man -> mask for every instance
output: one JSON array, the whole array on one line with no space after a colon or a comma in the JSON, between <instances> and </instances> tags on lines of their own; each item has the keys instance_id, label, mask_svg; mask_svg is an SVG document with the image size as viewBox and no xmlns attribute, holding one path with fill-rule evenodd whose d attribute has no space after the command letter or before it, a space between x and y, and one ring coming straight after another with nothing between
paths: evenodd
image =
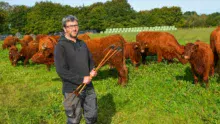
<instances>
[{"instance_id":1,"label":"man","mask_svg":"<svg viewBox=\"0 0 220 124\"><path fill-rule=\"evenodd\" d=\"M87 124L92 124L97 122L97 99L92 82L91 83L91 78L97 75L97 71L93 70L94 66L94 62L93 62L91 53L90 53L86 44L82 41L77 38L78 30L79 32L78 20L75 16L69 15L62 19L62 24L65 34L60 38L58 43L55 48L54 55L55 53L55 59L54 57L55 62L56 70L58 74L62 80L63 84L64 104L65 111L67 116L67 124L79 124L81 119L82 113L83 113L85 119ZM78 97L71 93L78 87L81 83L86 84L86 87L81 93Z\"/></svg>"}]
</instances>

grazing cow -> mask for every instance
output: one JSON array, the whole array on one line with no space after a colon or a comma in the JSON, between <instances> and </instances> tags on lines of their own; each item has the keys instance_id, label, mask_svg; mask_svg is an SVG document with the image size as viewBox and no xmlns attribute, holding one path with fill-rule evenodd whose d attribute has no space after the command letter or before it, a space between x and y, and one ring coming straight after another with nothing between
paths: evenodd
<instances>
[{"instance_id":1,"label":"grazing cow","mask_svg":"<svg viewBox=\"0 0 220 124\"><path fill-rule=\"evenodd\" d=\"M19 59L20 59L20 55L16 46L11 46L9 49L9 59L12 65L15 66L16 66Z\"/></svg>"},{"instance_id":2,"label":"grazing cow","mask_svg":"<svg viewBox=\"0 0 220 124\"><path fill-rule=\"evenodd\" d=\"M93 59L96 65L98 65L107 53L108 51L109 46L114 45L116 46L114 47L121 47L123 51L123 46L123 45L125 42L124 38L120 35L116 34L118 35L111 35L106 37L100 38L98 38L87 40L85 42L87 45L89 49L92 54ZM118 83L123 86L125 86L127 82L127 68L125 62L125 58L122 51L115 55L111 57L107 63L115 67L118 72L119 77L118 78Z\"/></svg>"},{"instance_id":3,"label":"grazing cow","mask_svg":"<svg viewBox=\"0 0 220 124\"><path fill-rule=\"evenodd\" d=\"M50 37L54 38L56 41L57 43L59 41L60 37L60 35L51 35Z\"/></svg>"},{"instance_id":4,"label":"grazing cow","mask_svg":"<svg viewBox=\"0 0 220 124\"><path fill-rule=\"evenodd\" d=\"M141 59L140 44L136 42L126 42L124 45L124 55L126 59L130 59L134 66L136 67L138 66Z\"/></svg>"},{"instance_id":5,"label":"grazing cow","mask_svg":"<svg viewBox=\"0 0 220 124\"><path fill-rule=\"evenodd\" d=\"M38 52L39 43L35 41L30 41L32 42L29 42L27 46L23 46L19 53L20 53L20 56L24 58L24 66L26 66L26 65L29 61L29 60L34 54Z\"/></svg>"},{"instance_id":6,"label":"grazing cow","mask_svg":"<svg viewBox=\"0 0 220 124\"><path fill-rule=\"evenodd\" d=\"M11 46L15 46L16 45L16 41L17 42L20 40L16 37L12 36L9 36L5 38L3 43L2 46L3 49L10 48Z\"/></svg>"},{"instance_id":7,"label":"grazing cow","mask_svg":"<svg viewBox=\"0 0 220 124\"><path fill-rule=\"evenodd\" d=\"M194 44L192 43L187 43L185 47L184 54L184 58L188 60L191 66L192 73L193 73L195 85L196 84L198 83L198 75L202 76L203 78L203 80L206 84L206 88L210 87L209 86L208 82L209 76L210 75L214 75L214 56L212 50L208 44L201 42L195 42Z\"/></svg>"},{"instance_id":8,"label":"grazing cow","mask_svg":"<svg viewBox=\"0 0 220 124\"><path fill-rule=\"evenodd\" d=\"M162 61L162 58L167 59L165 60L171 61L175 58L176 58L183 64L187 63L187 61L182 58L181 57L181 56L184 52L184 46L182 46L180 45L172 34L165 32L152 32L144 31L139 33L138 33L136 37L136 42L140 43L141 47L142 61L143 64L145 64L146 56L150 54L156 54L157 56L157 61L160 62Z\"/></svg>"},{"instance_id":9,"label":"grazing cow","mask_svg":"<svg viewBox=\"0 0 220 124\"><path fill-rule=\"evenodd\" d=\"M28 35L24 35L23 39L19 41L22 47L27 46L28 46L28 43L32 41L33 41L33 40L32 36Z\"/></svg>"},{"instance_id":10,"label":"grazing cow","mask_svg":"<svg viewBox=\"0 0 220 124\"><path fill-rule=\"evenodd\" d=\"M80 34L76 37L79 39L85 41L85 40L89 40L90 38L88 34L86 33L84 34Z\"/></svg>"},{"instance_id":11,"label":"grazing cow","mask_svg":"<svg viewBox=\"0 0 220 124\"><path fill-rule=\"evenodd\" d=\"M43 36L45 37L41 37L39 40L39 46L38 51L31 59L34 63L45 64L47 65L47 70L50 71L50 67L53 63L54 65L54 50L55 46L57 43L57 41L53 38L49 36Z\"/></svg>"},{"instance_id":12,"label":"grazing cow","mask_svg":"<svg viewBox=\"0 0 220 124\"><path fill-rule=\"evenodd\" d=\"M216 67L220 57L220 26L219 26L211 33L210 38L210 45L212 50L214 54L214 61L215 67Z\"/></svg>"}]
</instances>

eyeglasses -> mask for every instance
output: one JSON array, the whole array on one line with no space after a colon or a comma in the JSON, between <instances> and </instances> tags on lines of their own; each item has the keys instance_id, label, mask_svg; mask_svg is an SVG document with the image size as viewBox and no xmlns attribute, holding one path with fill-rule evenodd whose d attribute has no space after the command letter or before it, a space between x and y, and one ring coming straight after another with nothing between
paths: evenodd
<instances>
[{"instance_id":1,"label":"eyeglasses","mask_svg":"<svg viewBox=\"0 0 220 124\"><path fill-rule=\"evenodd\" d=\"M80 26L76 25L71 25L67 26L64 27L68 28L78 28Z\"/></svg>"}]
</instances>

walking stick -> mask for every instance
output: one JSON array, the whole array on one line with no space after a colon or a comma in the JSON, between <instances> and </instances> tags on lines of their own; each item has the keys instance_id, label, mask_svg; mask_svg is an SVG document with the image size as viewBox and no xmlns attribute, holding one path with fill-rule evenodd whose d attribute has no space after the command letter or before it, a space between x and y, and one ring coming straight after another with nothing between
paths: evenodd
<instances>
[{"instance_id":1,"label":"walking stick","mask_svg":"<svg viewBox=\"0 0 220 124\"><path fill-rule=\"evenodd\" d=\"M114 55L115 55L120 52L122 51L120 51L121 49L119 46L117 49L113 50L114 51L110 54L111 55L107 54L105 56L102 60L97 67L96 69L95 67L95 71L98 71L105 63L106 62ZM76 93L74 90L74 94L77 96L81 93L84 88L85 88L86 84L83 84L83 87L78 91L80 92L76 91ZM109 51L108 53L110 53ZM90 78L92 78L91 76ZM77 88L78 90L78 87Z\"/></svg>"}]
</instances>

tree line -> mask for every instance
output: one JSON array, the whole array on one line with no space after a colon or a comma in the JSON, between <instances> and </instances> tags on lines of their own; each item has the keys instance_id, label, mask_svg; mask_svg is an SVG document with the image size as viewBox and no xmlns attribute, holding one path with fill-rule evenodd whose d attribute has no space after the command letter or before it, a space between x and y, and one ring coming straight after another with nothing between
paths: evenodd
<instances>
[{"instance_id":1,"label":"tree line","mask_svg":"<svg viewBox=\"0 0 220 124\"><path fill-rule=\"evenodd\" d=\"M0 34L8 33L13 34L19 32L23 34L47 34L62 31L61 21L64 16L69 15L75 15L79 20L80 30L92 30L103 31L107 28L120 28L137 27L170 26L175 26L179 28L207 27L220 25L220 13L216 12L211 14L202 14L200 15L193 11L182 12L180 7L175 6L171 7L167 7L157 8L151 10L135 11L129 3L125 0L113 0L102 3L101 1L88 6L80 6L72 7L69 5L62 5L58 3L54 3L49 1L40 2L36 2L34 6L30 7L23 5L16 5L12 6L5 2L0 2Z\"/></svg>"}]
</instances>

